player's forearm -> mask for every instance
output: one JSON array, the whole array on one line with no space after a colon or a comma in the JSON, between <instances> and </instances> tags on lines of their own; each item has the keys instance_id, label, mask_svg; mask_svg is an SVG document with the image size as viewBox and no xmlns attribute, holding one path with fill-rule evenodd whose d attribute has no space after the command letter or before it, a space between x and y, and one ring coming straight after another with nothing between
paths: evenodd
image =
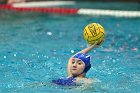
<instances>
[{"instance_id":1,"label":"player's forearm","mask_svg":"<svg viewBox=\"0 0 140 93\"><path fill-rule=\"evenodd\" d=\"M95 48L97 43L96 43L92 45L91 45L88 47L80 51L82 53L86 53L90 52L93 48Z\"/></svg>"}]
</instances>

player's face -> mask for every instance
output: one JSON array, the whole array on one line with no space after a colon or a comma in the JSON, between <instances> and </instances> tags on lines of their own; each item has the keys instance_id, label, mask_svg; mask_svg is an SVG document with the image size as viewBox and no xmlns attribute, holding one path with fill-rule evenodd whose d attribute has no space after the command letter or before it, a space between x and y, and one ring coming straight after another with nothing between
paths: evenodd
<instances>
[{"instance_id":1,"label":"player's face","mask_svg":"<svg viewBox=\"0 0 140 93\"><path fill-rule=\"evenodd\" d=\"M73 58L72 61L70 68L70 70L73 76L77 76L81 74L82 73L83 73L85 67L85 63L80 59L76 58Z\"/></svg>"}]
</instances>

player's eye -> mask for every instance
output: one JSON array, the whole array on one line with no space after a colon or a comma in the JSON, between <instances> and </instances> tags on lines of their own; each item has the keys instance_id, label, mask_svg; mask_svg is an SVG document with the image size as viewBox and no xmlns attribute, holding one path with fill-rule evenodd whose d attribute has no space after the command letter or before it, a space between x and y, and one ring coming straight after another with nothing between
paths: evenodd
<instances>
[{"instance_id":1,"label":"player's eye","mask_svg":"<svg viewBox=\"0 0 140 93\"><path fill-rule=\"evenodd\" d=\"M78 63L78 65L81 65L83 63Z\"/></svg>"},{"instance_id":2,"label":"player's eye","mask_svg":"<svg viewBox=\"0 0 140 93\"><path fill-rule=\"evenodd\" d=\"M79 65L83 64L79 62L78 65Z\"/></svg>"},{"instance_id":3,"label":"player's eye","mask_svg":"<svg viewBox=\"0 0 140 93\"><path fill-rule=\"evenodd\" d=\"M76 63L75 62L75 60L72 60L72 64Z\"/></svg>"}]
</instances>

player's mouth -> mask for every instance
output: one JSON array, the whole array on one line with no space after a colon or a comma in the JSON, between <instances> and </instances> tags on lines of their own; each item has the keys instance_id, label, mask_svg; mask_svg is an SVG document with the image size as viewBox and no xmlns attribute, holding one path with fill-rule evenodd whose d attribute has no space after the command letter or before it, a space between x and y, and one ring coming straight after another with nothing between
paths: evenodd
<instances>
[{"instance_id":1,"label":"player's mouth","mask_svg":"<svg viewBox=\"0 0 140 93\"><path fill-rule=\"evenodd\" d=\"M75 68L71 69L74 70L78 70Z\"/></svg>"}]
</instances>

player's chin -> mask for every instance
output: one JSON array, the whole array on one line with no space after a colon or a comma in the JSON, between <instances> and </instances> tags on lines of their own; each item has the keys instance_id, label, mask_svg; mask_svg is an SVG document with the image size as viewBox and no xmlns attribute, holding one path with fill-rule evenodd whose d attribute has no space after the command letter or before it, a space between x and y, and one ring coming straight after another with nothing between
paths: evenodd
<instances>
[{"instance_id":1,"label":"player's chin","mask_svg":"<svg viewBox=\"0 0 140 93\"><path fill-rule=\"evenodd\" d=\"M76 71L72 71L70 72L74 75L77 75L79 73Z\"/></svg>"},{"instance_id":2,"label":"player's chin","mask_svg":"<svg viewBox=\"0 0 140 93\"><path fill-rule=\"evenodd\" d=\"M71 73L76 74L78 72L76 70L72 70Z\"/></svg>"}]
</instances>

